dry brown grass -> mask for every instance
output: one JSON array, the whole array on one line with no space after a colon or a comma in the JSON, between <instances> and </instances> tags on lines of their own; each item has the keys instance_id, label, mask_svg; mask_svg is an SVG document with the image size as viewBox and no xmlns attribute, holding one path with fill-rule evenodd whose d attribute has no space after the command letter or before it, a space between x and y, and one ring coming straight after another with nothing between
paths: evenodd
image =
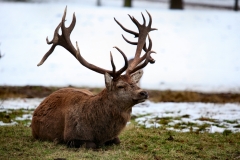
<instances>
[{"instance_id":1,"label":"dry brown grass","mask_svg":"<svg viewBox=\"0 0 240 160\"><path fill-rule=\"evenodd\" d=\"M162 91L156 90L148 90L150 96L150 100L154 102L194 102L215 103L240 103L240 93L206 93L190 91L178 91L166 90ZM36 98L34 97L42 98L47 96L53 92L61 88L59 87L55 87L35 86L0 86L0 99L13 98ZM88 89L91 91L95 94L99 93L102 89L103 88L96 88L80 87L83 88Z\"/></svg>"},{"instance_id":2,"label":"dry brown grass","mask_svg":"<svg viewBox=\"0 0 240 160\"><path fill-rule=\"evenodd\" d=\"M240 94L238 93L205 93L190 91L175 91L167 90L163 91L153 90L149 90L150 98L151 101L158 102L194 102L213 103L240 103Z\"/></svg>"}]
</instances>

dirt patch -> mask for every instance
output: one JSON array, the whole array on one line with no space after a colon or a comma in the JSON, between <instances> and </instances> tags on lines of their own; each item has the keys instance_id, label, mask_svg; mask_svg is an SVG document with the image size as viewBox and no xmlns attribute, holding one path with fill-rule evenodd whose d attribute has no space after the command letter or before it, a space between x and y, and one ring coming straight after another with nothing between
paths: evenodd
<instances>
[{"instance_id":1,"label":"dirt patch","mask_svg":"<svg viewBox=\"0 0 240 160\"><path fill-rule=\"evenodd\" d=\"M150 96L150 100L154 102L194 102L215 103L240 103L240 93L205 93L189 91L177 91L167 90L163 91L155 90L148 90ZM0 99L15 98L41 98L45 97L49 95L53 92L59 89L65 87L56 87L36 86L0 86ZM81 87L89 90L95 94L99 93L102 89L103 88L95 88ZM71 87L73 86L69 86L67 87ZM75 87L73 88L77 88L79 87Z\"/></svg>"},{"instance_id":2,"label":"dirt patch","mask_svg":"<svg viewBox=\"0 0 240 160\"><path fill-rule=\"evenodd\" d=\"M190 91L175 91L167 90L163 91L153 90L149 90L150 100L156 102L194 102L213 103L240 103L240 94L238 93L206 93Z\"/></svg>"},{"instance_id":3,"label":"dirt patch","mask_svg":"<svg viewBox=\"0 0 240 160\"><path fill-rule=\"evenodd\" d=\"M26 85L28 86L0 86L0 99L13 98L43 98L49 95L55 91L60 89L63 88L67 88L65 87L55 87L37 86L32 86ZM100 88L94 88L80 87L86 89L87 89L94 93L95 94L99 93L102 89ZM72 87L74 86L66 86L68 87ZM77 87L73 87L75 88L77 88Z\"/></svg>"},{"instance_id":4,"label":"dirt patch","mask_svg":"<svg viewBox=\"0 0 240 160\"><path fill-rule=\"evenodd\" d=\"M50 94L55 91L59 89L60 88L55 87L51 87L37 86L0 86L0 97L1 99L12 98L18 98L16 97L25 98L34 98L38 97L40 98L48 96Z\"/></svg>"}]
</instances>

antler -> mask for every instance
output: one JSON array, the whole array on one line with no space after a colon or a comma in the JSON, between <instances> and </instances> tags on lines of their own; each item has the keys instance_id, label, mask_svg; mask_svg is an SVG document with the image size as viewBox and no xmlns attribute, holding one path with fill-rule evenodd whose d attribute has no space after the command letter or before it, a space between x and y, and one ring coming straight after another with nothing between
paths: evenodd
<instances>
[{"instance_id":1,"label":"antler","mask_svg":"<svg viewBox=\"0 0 240 160\"><path fill-rule=\"evenodd\" d=\"M52 44L51 48L49 50L44 56L37 66L39 66L43 64L44 62L54 50L57 45L59 45L63 47L67 50L84 66L92 70L101 74L105 74L106 72L109 74L115 79L121 75L128 67L128 61L126 56L125 55L119 48L115 47L122 55L124 59L125 64L120 70L116 71L111 52L110 53L110 58L113 71L112 69L112 71L101 68L89 63L81 56L80 52L77 41L76 44L77 49L73 46L70 39L70 35L75 26L76 22L75 12L73 15L72 21L69 27L65 27L65 21L67 9L67 7L66 6L62 20L55 30L53 40L51 41L48 40L48 37L46 38L47 44ZM61 27L62 35L59 35L58 32Z\"/></svg>"},{"instance_id":2,"label":"antler","mask_svg":"<svg viewBox=\"0 0 240 160\"><path fill-rule=\"evenodd\" d=\"M126 74L130 74L144 67L150 62L150 63L154 63L156 61L149 55L152 53L156 53L153 51L151 51L152 47L152 41L149 35L149 32L154 30L158 30L155 28L151 28L152 22L152 18L148 11L146 11L149 17L149 22L147 26L144 25L146 25L146 21L144 15L141 13L143 20L143 24L141 25L134 17L129 15L130 18L137 27L139 31L138 33L133 31L126 28L119 22L114 18L114 19L121 28L125 31L135 36L135 38L138 37L138 42L132 42L128 40L122 35L123 39L127 42L133 45L137 45L135 56L132 62L128 68L126 72ZM146 38L148 35L149 45L147 49L146 45ZM145 54L141 57L140 58L142 49L143 50L145 51ZM145 59L144 63L141 64L141 62Z\"/></svg>"}]
</instances>

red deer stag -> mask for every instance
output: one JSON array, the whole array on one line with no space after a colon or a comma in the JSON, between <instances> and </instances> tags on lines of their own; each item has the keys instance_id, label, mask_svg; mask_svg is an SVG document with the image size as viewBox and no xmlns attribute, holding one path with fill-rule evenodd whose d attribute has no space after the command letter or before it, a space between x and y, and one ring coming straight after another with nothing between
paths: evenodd
<instances>
[{"instance_id":1,"label":"red deer stag","mask_svg":"<svg viewBox=\"0 0 240 160\"><path fill-rule=\"evenodd\" d=\"M71 42L70 35L75 25L76 21L75 13L69 28L65 27L66 7L64 14L60 23L55 30L53 40L49 42L48 37L46 40L48 44L52 44L51 48L44 56L38 65L39 66L43 63L54 50L57 45L60 45L70 52L81 64L89 69L104 75L106 88L97 95L93 95L90 91L82 89L64 88L54 92L45 99L34 111L31 125L33 138L44 140L48 140L66 144L70 147L79 147L84 144L89 148L93 149L103 145L120 144L120 141L118 137L120 133L126 125L130 118L131 110L134 105L144 101L148 98L148 93L140 88L136 85L142 75L141 69L149 63L154 63L154 59L149 55L156 52L151 51L152 46L152 42L148 34L151 31L157 29L151 28L152 20L151 15L147 12L149 18L149 22L147 26L145 26L145 18L142 13L143 24L140 24L134 17L129 16L138 29L139 33L129 30L124 27L114 18L118 25L125 31L138 37L138 42L132 42L123 37L127 42L137 46L136 53L133 61L128 67L128 61L126 56L119 48L115 47L121 54L123 57L125 64L122 68L117 71L110 51L110 59L112 67L112 71L101 68L89 63L81 56L77 42L76 43L76 50ZM148 36L149 45L146 48L146 37ZM141 58L141 50L145 51L144 55ZM61 27L62 35L57 34ZM120 75L125 71L127 72L123 75Z\"/></svg>"}]
</instances>

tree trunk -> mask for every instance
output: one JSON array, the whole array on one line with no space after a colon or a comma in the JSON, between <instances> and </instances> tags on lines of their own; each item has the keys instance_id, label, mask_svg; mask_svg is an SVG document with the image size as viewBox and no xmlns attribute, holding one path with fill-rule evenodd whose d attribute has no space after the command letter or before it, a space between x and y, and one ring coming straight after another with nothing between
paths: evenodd
<instances>
[{"instance_id":1,"label":"tree trunk","mask_svg":"<svg viewBox=\"0 0 240 160\"><path fill-rule=\"evenodd\" d=\"M238 11L239 10L238 1L239 0L235 0L234 9L236 11Z\"/></svg>"},{"instance_id":2,"label":"tree trunk","mask_svg":"<svg viewBox=\"0 0 240 160\"><path fill-rule=\"evenodd\" d=\"M97 6L101 6L101 0L97 0Z\"/></svg>"},{"instance_id":3,"label":"tree trunk","mask_svg":"<svg viewBox=\"0 0 240 160\"><path fill-rule=\"evenodd\" d=\"M124 0L124 7L132 7L132 0Z\"/></svg>"},{"instance_id":4,"label":"tree trunk","mask_svg":"<svg viewBox=\"0 0 240 160\"><path fill-rule=\"evenodd\" d=\"M183 9L184 8L183 5L183 0L170 0L170 9Z\"/></svg>"}]
</instances>

